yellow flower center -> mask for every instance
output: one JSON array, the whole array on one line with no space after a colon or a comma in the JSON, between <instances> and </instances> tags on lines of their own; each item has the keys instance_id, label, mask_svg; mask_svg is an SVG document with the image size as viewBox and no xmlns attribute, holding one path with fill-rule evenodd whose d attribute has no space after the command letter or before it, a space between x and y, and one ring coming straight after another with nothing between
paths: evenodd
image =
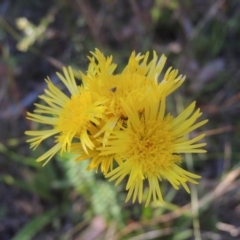
<instances>
[{"instance_id":1,"label":"yellow flower center","mask_svg":"<svg viewBox=\"0 0 240 240\"><path fill-rule=\"evenodd\" d=\"M174 165L181 163L181 156L173 154L173 142L175 137L172 133L171 129L171 125L169 123L169 117L164 120L159 122L155 121L149 121L145 123L143 127L130 132L129 138L130 142L127 149L125 158L132 161L133 165L142 167L142 171L145 177L158 176L159 172L173 169Z\"/></svg>"},{"instance_id":2,"label":"yellow flower center","mask_svg":"<svg viewBox=\"0 0 240 240\"><path fill-rule=\"evenodd\" d=\"M93 113L89 110L92 104L92 100L91 96L89 92L84 92L80 95L73 95L69 101L63 106L63 109L59 117L59 119L56 128L62 132L62 135L68 135L72 134L77 135L81 134L82 130L87 128L89 124L89 121L92 117Z\"/></svg>"}]
</instances>

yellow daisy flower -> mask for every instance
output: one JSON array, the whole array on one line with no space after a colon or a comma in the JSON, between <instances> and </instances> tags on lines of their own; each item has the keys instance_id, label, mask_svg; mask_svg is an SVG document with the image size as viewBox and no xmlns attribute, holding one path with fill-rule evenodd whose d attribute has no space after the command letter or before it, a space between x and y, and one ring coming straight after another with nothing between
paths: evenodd
<instances>
[{"instance_id":1,"label":"yellow daisy flower","mask_svg":"<svg viewBox=\"0 0 240 240\"><path fill-rule=\"evenodd\" d=\"M120 183L124 178L128 176L128 181L126 187L128 193L126 201L132 198L134 203L137 198L141 204L143 197L143 183L147 180L149 187L146 203L146 207L153 198L155 204L158 202L163 202L160 186L160 182L164 179L168 180L176 190L181 184L188 193L189 189L186 183L189 182L196 184L198 183L194 180L200 177L181 168L182 157L178 154L185 153L202 153L206 151L201 148L207 144L203 143L195 143L204 137L204 133L190 140L187 138L187 134L199 127L205 124L207 120L200 121L199 123L194 123L201 115L200 109L194 111L195 105L194 101L188 108L175 118L169 114L165 115L165 99L163 96L160 103L155 97L145 99L144 106L144 112L138 113L138 106L133 103L129 104L122 100L122 105L128 117L127 125L120 130L112 132L105 147L100 147L100 155L107 156L111 154L117 155L123 162L105 176L111 181L116 180L116 185Z\"/></svg>"},{"instance_id":2,"label":"yellow daisy flower","mask_svg":"<svg viewBox=\"0 0 240 240\"><path fill-rule=\"evenodd\" d=\"M112 56L106 57L98 49L89 57L90 63L86 74L80 72L82 79L82 86L76 83L73 70L69 68L63 68L63 75L56 73L68 90L70 96L65 94L48 79L46 80L48 88L43 95L39 97L45 104L37 104L34 113L28 113L28 119L46 125L50 125L51 129L35 131L25 131L31 137L28 141L34 149L44 140L51 137L55 138L55 145L36 160L45 161L45 165L57 152L72 152L78 154L76 161L90 160L87 170L100 168L103 173L110 181L115 180L118 185L124 178L128 176L126 188L128 192L126 201L131 198L135 201L143 202L143 183L148 181L149 189L147 194L146 207L152 199L155 203L163 201L159 183L164 179L168 180L177 190L181 184L189 192L187 182L197 184L198 176L181 168L182 158L180 154L185 153L203 153L205 143L196 143L205 136L202 134L190 140L187 134L205 124L207 120L196 122L201 115L200 109L195 110L195 102L188 107L179 116L175 117L165 113L165 105L166 97L178 88L186 79L176 71L169 68L163 76L162 71L166 61L166 56L159 57L153 51L153 58L149 62L149 52L144 55L133 52L130 57L128 63L121 73L114 74L117 65L112 62ZM116 160L117 166L113 165Z\"/></svg>"},{"instance_id":3,"label":"yellow daisy flower","mask_svg":"<svg viewBox=\"0 0 240 240\"><path fill-rule=\"evenodd\" d=\"M104 145L106 142L109 134L105 129L113 129L116 125L119 119L127 119L127 115L121 103L121 99L124 99L129 102L134 102L138 112L143 110L142 106L146 96L154 94L158 98L160 99L162 95L166 96L178 88L184 81L185 77L181 76L177 76L179 71L169 69L163 77L161 81L159 81L159 77L165 64L166 58L164 55L159 59L156 53L153 51L153 58L148 64L149 55L148 51L145 55L137 54L132 52L127 65L121 73L117 74L113 74L117 66L118 65L112 63L112 56L106 58L97 48L95 52L91 52L92 57L89 57L90 62L87 73L86 75L81 72L82 82L83 80L83 86L94 94L107 98L109 100L106 104L106 113L108 118L104 127L95 135L98 136L105 131L104 140Z\"/></svg>"},{"instance_id":4,"label":"yellow daisy flower","mask_svg":"<svg viewBox=\"0 0 240 240\"><path fill-rule=\"evenodd\" d=\"M93 149L94 145L89 136L88 132L93 125L98 125L100 120L104 115L106 99L100 98L98 99L87 90L77 85L73 74L73 70L70 68L63 68L64 75L57 73L58 76L64 84L70 93L70 98L66 95L52 83L49 77L46 81L49 88L44 92L46 93L38 98L42 99L47 105L35 104L37 108L33 113L27 113L28 119L43 124L52 126L52 128L48 130L30 131L24 132L28 135L32 137L32 138L26 141L31 143L31 147L35 149L42 141L50 137L55 136L55 145L49 150L37 159L37 161L45 161L45 165L60 149L62 153L70 150L73 138L80 139L81 145L85 152L88 152L88 149Z\"/></svg>"}]
</instances>

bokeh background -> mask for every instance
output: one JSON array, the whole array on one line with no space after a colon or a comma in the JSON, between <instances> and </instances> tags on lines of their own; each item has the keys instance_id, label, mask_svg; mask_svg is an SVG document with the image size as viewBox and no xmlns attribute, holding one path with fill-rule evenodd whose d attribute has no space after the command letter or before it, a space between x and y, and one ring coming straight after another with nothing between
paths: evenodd
<instances>
[{"instance_id":1,"label":"bokeh background","mask_svg":"<svg viewBox=\"0 0 240 240\"><path fill-rule=\"evenodd\" d=\"M54 0L44 1L32 0L0 0L0 240L29 240L135 240L158 239L174 240L193 239L225 240L240 239L240 146L240 17L240 0L106 0L99 1L89 0ZM70 65L77 70L86 71L88 63L87 55L97 47L106 54L111 54L121 70L126 63L132 50L143 53L154 50L160 55L164 54L168 57L167 67L172 66L188 77L184 85L168 98L168 107L175 115L194 100L204 113L202 119L208 118L209 122L196 133L206 132L207 154L185 155L184 167L202 176L199 186L191 186L192 195L187 194L183 189L176 191L166 183L162 182L162 190L166 203L158 207L150 206L146 208L139 203L124 202L126 195L123 185L115 186L109 182L99 173L85 171L86 163L76 163L71 155L57 156L43 168L35 159L46 151L53 142L47 141L34 151L29 148L23 131L39 128L38 124L26 121L26 111L32 111L36 102L46 86L43 79L48 75L54 83L62 87L54 72L61 71L62 66Z\"/></svg>"}]
</instances>

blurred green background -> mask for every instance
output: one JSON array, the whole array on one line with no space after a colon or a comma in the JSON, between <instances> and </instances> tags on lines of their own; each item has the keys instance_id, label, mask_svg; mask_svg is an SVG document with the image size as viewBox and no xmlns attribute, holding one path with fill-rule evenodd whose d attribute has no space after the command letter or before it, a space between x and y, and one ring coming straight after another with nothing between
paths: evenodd
<instances>
[{"instance_id":1,"label":"blurred green background","mask_svg":"<svg viewBox=\"0 0 240 240\"><path fill-rule=\"evenodd\" d=\"M46 1L31 0L1 0L0 5L0 195L0 240L7 240L72 240L135 240L158 239L174 240L193 239L225 240L240 239L240 146L240 102L240 0L124 0L104 0L100 1L88 0L52 0ZM54 83L60 84L54 72L60 71L63 65L86 71L88 63L86 56L97 47L106 54L111 54L119 65L118 72L122 69L132 51L143 52L156 50L159 55L164 53L168 57L167 66L172 66L188 77L184 85L169 98L168 108L176 114L189 104L195 100L203 112L203 118L208 118L209 122L196 133L206 132L207 154L185 156L185 168L202 176L199 186L191 186L192 195L188 195L183 189L177 191L164 182L161 187L166 202L163 206L146 208L138 203L124 202L126 195L123 184L117 187L105 180L100 173L86 172L86 162L75 163L72 155L57 156L43 168L35 159L47 150L51 143L47 141L35 151L31 150L26 142L25 130L38 128L39 126L25 119L26 111L32 111L38 96L46 86L43 79L48 75Z\"/></svg>"}]
</instances>

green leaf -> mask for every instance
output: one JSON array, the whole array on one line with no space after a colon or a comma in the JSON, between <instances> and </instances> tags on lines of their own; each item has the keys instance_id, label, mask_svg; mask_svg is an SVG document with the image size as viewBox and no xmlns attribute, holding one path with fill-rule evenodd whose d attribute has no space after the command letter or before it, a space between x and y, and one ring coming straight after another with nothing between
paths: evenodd
<instances>
[{"instance_id":1,"label":"green leaf","mask_svg":"<svg viewBox=\"0 0 240 240\"><path fill-rule=\"evenodd\" d=\"M36 168L40 168L41 166L40 164L36 162L34 158L24 156L20 155L19 154L9 150L9 149L2 144L0 142L0 153L1 153L7 156L13 161L21 163L27 166L33 167Z\"/></svg>"},{"instance_id":2,"label":"green leaf","mask_svg":"<svg viewBox=\"0 0 240 240\"><path fill-rule=\"evenodd\" d=\"M35 184L31 184L28 182L24 181L20 179L17 179L12 176L8 174L1 174L0 177L0 182L3 182L10 186L13 186L18 188L21 189L34 193L40 196L45 199L52 201L54 200L54 195L53 197L50 193L50 190L47 192L43 189L40 187L35 186Z\"/></svg>"},{"instance_id":3,"label":"green leaf","mask_svg":"<svg viewBox=\"0 0 240 240\"><path fill-rule=\"evenodd\" d=\"M13 240L30 240L42 229L50 222L52 221L53 217L57 214L58 210L56 207L55 209L53 209L43 213L42 215L38 216L33 219L22 228L12 239Z\"/></svg>"},{"instance_id":4,"label":"green leaf","mask_svg":"<svg viewBox=\"0 0 240 240\"><path fill-rule=\"evenodd\" d=\"M185 229L187 230L180 231L178 230L176 235L173 236L172 240L181 240L192 239L193 235L193 231L189 229Z\"/></svg>"}]
</instances>

